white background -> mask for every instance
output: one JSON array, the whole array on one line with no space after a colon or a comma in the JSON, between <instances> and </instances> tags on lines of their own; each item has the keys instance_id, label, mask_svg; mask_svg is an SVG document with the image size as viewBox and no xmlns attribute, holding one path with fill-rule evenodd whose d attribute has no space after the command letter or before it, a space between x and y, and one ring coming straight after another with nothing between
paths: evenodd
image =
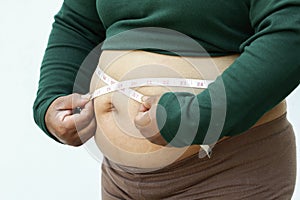
<instances>
[{"instance_id":1,"label":"white background","mask_svg":"<svg viewBox=\"0 0 300 200\"><path fill-rule=\"evenodd\" d=\"M1 76L0 81L1 92L0 105L1 140L0 151L0 199L7 200L70 200L80 200L84 199L91 200L100 200L100 163L90 156L84 147L76 148L69 147L58 144L50 139L38 129L33 120L32 113L32 106L37 88L40 65L50 31L54 15L60 8L62 0L41 1L37 0L18 1L0 0L0 49L1 63L0 72ZM300 113L300 87L288 97L288 118L294 126L298 145L300 141L298 135L300 131L299 117ZM300 199L300 188L298 180L293 199Z\"/></svg>"}]
</instances>

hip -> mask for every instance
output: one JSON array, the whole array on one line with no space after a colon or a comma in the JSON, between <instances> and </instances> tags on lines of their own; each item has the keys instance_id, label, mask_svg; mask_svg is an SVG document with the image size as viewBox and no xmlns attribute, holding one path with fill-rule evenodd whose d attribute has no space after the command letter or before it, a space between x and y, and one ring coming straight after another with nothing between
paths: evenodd
<instances>
[{"instance_id":1,"label":"hip","mask_svg":"<svg viewBox=\"0 0 300 200\"><path fill-rule=\"evenodd\" d=\"M211 157L200 158L196 155L188 157L159 170L148 172L143 172L139 169L124 166L105 159L102 165L102 194L105 199L110 199L112 194L117 196L121 199L216 199L220 200L233 199L291 199L294 189L296 177L296 153L295 136L291 125L284 114L276 119L255 127L247 131L240 135L234 136L221 142L215 146Z\"/></svg>"}]
</instances>

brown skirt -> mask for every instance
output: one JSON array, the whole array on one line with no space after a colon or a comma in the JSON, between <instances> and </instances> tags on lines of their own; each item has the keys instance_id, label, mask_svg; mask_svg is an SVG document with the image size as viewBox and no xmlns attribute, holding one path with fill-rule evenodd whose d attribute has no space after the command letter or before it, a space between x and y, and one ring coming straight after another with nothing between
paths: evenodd
<instances>
[{"instance_id":1,"label":"brown skirt","mask_svg":"<svg viewBox=\"0 0 300 200\"><path fill-rule=\"evenodd\" d=\"M142 173L114 163L105 158L102 165L102 200L120 199L139 200L146 199L153 200L157 199L212 200L240 200L244 199L263 200L288 200L292 197L294 190L296 178L296 152L295 137L292 126L289 122L285 114L274 120L249 130L241 134L222 141L213 148L211 158L205 157L200 159L197 154L174 163L164 168L155 171Z\"/></svg>"}]
</instances>

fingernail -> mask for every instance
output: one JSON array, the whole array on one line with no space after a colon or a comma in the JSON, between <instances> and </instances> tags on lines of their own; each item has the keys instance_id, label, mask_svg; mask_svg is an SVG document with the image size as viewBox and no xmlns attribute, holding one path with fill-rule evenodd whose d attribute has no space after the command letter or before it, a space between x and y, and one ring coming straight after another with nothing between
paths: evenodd
<instances>
[{"instance_id":1,"label":"fingernail","mask_svg":"<svg viewBox=\"0 0 300 200\"><path fill-rule=\"evenodd\" d=\"M144 119L147 117L148 117L149 114L147 110L146 112L145 112L141 114L141 118Z\"/></svg>"},{"instance_id":2,"label":"fingernail","mask_svg":"<svg viewBox=\"0 0 300 200\"><path fill-rule=\"evenodd\" d=\"M81 95L81 98L85 99L90 100L91 96L88 92L87 94L83 95Z\"/></svg>"},{"instance_id":3,"label":"fingernail","mask_svg":"<svg viewBox=\"0 0 300 200\"><path fill-rule=\"evenodd\" d=\"M150 123L151 121L151 117L150 119L149 114L148 112L144 112L144 113L139 114L137 118L138 122L140 126L144 126Z\"/></svg>"}]
</instances>

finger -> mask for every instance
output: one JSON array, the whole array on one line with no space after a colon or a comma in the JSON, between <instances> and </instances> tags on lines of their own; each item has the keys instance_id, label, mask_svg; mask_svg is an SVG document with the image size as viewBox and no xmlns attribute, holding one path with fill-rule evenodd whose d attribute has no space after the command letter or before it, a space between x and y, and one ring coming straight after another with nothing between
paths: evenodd
<instances>
[{"instance_id":1,"label":"finger","mask_svg":"<svg viewBox=\"0 0 300 200\"><path fill-rule=\"evenodd\" d=\"M156 121L151 119L149 111L144 113L139 114L135 120L135 125L136 127L140 132L143 136L147 138L152 137L158 133L159 131L156 124Z\"/></svg>"},{"instance_id":2,"label":"finger","mask_svg":"<svg viewBox=\"0 0 300 200\"><path fill-rule=\"evenodd\" d=\"M58 100L57 104L57 108L58 110L62 110L73 109L77 107L82 107L87 103L89 102L90 98L90 96L88 95L82 95L75 93L70 95L61 97L56 100Z\"/></svg>"},{"instance_id":3,"label":"finger","mask_svg":"<svg viewBox=\"0 0 300 200\"><path fill-rule=\"evenodd\" d=\"M158 132L158 131L153 125L152 127L149 123L149 125L143 126L141 126L139 130L140 132L146 139L151 138L157 134Z\"/></svg>"},{"instance_id":4,"label":"finger","mask_svg":"<svg viewBox=\"0 0 300 200\"><path fill-rule=\"evenodd\" d=\"M159 131L155 124L154 123L150 123L144 126L140 126L139 129L140 133L146 138L149 140L151 139L149 138L155 138L155 137L159 132Z\"/></svg>"},{"instance_id":5,"label":"finger","mask_svg":"<svg viewBox=\"0 0 300 200\"><path fill-rule=\"evenodd\" d=\"M57 136L65 141L72 141L74 140L73 135L76 135L77 131L82 129L86 127L91 121L94 117L93 106L92 102L89 102L83 109L82 113L78 114L74 114L69 110L67 110L57 111L57 115L56 117L58 120L55 124L52 131ZM73 143L71 142L67 142L71 144Z\"/></svg>"},{"instance_id":6,"label":"finger","mask_svg":"<svg viewBox=\"0 0 300 200\"><path fill-rule=\"evenodd\" d=\"M79 146L86 142L88 140L92 137L94 136L96 128L96 124L95 120L91 120L89 124L83 129L79 131L76 130L76 128L73 132L69 132L68 137L64 140L65 142L63 143L73 146Z\"/></svg>"},{"instance_id":7,"label":"finger","mask_svg":"<svg viewBox=\"0 0 300 200\"><path fill-rule=\"evenodd\" d=\"M147 125L151 123L154 123L156 119L156 107L158 106L154 105L150 108L150 109L144 112L138 112L138 113L135 119L136 119L136 121L139 126L143 126Z\"/></svg>"},{"instance_id":8,"label":"finger","mask_svg":"<svg viewBox=\"0 0 300 200\"><path fill-rule=\"evenodd\" d=\"M58 111L56 116L57 116L58 119L62 124L65 119L67 117L73 114L72 111L73 110L61 110L63 111Z\"/></svg>"},{"instance_id":9,"label":"finger","mask_svg":"<svg viewBox=\"0 0 300 200\"><path fill-rule=\"evenodd\" d=\"M81 142L84 143L89 140L89 139L95 135L96 127L96 120L94 119L92 120L91 120L89 124L85 128L81 129L78 133L78 137L79 137Z\"/></svg>"},{"instance_id":10,"label":"finger","mask_svg":"<svg viewBox=\"0 0 300 200\"><path fill-rule=\"evenodd\" d=\"M64 121L64 124L65 122L67 128L72 129L75 127L78 130L80 130L87 126L94 117L94 113L93 104L92 102L88 102L84 107L80 113L79 114L75 114L67 116Z\"/></svg>"},{"instance_id":11,"label":"finger","mask_svg":"<svg viewBox=\"0 0 300 200\"><path fill-rule=\"evenodd\" d=\"M145 112L149 110L149 108L145 107L143 103L141 103L141 104L138 111L141 112Z\"/></svg>"},{"instance_id":12,"label":"finger","mask_svg":"<svg viewBox=\"0 0 300 200\"><path fill-rule=\"evenodd\" d=\"M146 126L146 125L151 123L151 120L150 115L148 111L144 112L139 112L136 117L135 116L134 122L137 128L140 129L142 127Z\"/></svg>"},{"instance_id":13,"label":"finger","mask_svg":"<svg viewBox=\"0 0 300 200\"><path fill-rule=\"evenodd\" d=\"M59 141L64 140L68 137L69 133L75 131L75 127L71 130L69 130L64 122L68 116L72 115L72 114L71 110L67 110L57 111L55 109L51 108L50 107L46 114L45 119L46 124L47 128L51 134L60 139L61 140Z\"/></svg>"},{"instance_id":14,"label":"finger","mask_svg":"<svg viewBox=\"0 0 300 200\"><path fill-rule=\"evenodd\" d=\"M145 108L150 109L153 104L154 104L156 100L156 96L143 96L142 99L142 104Z\"/></svg>"},{"instance_id":15,"label":"finger","mask_svg":"<svg viewBox=\"0 0 300 200\"><path fill-rule=\"evenodd\" d=\"M60 124L56 126L51 133L63 143L66 144L70 144L70 141L73 141L73 139L77 132L76 128L74 127L70 129L71 128L66 128L64 124Z\"/></svg>"}]
</instances>

